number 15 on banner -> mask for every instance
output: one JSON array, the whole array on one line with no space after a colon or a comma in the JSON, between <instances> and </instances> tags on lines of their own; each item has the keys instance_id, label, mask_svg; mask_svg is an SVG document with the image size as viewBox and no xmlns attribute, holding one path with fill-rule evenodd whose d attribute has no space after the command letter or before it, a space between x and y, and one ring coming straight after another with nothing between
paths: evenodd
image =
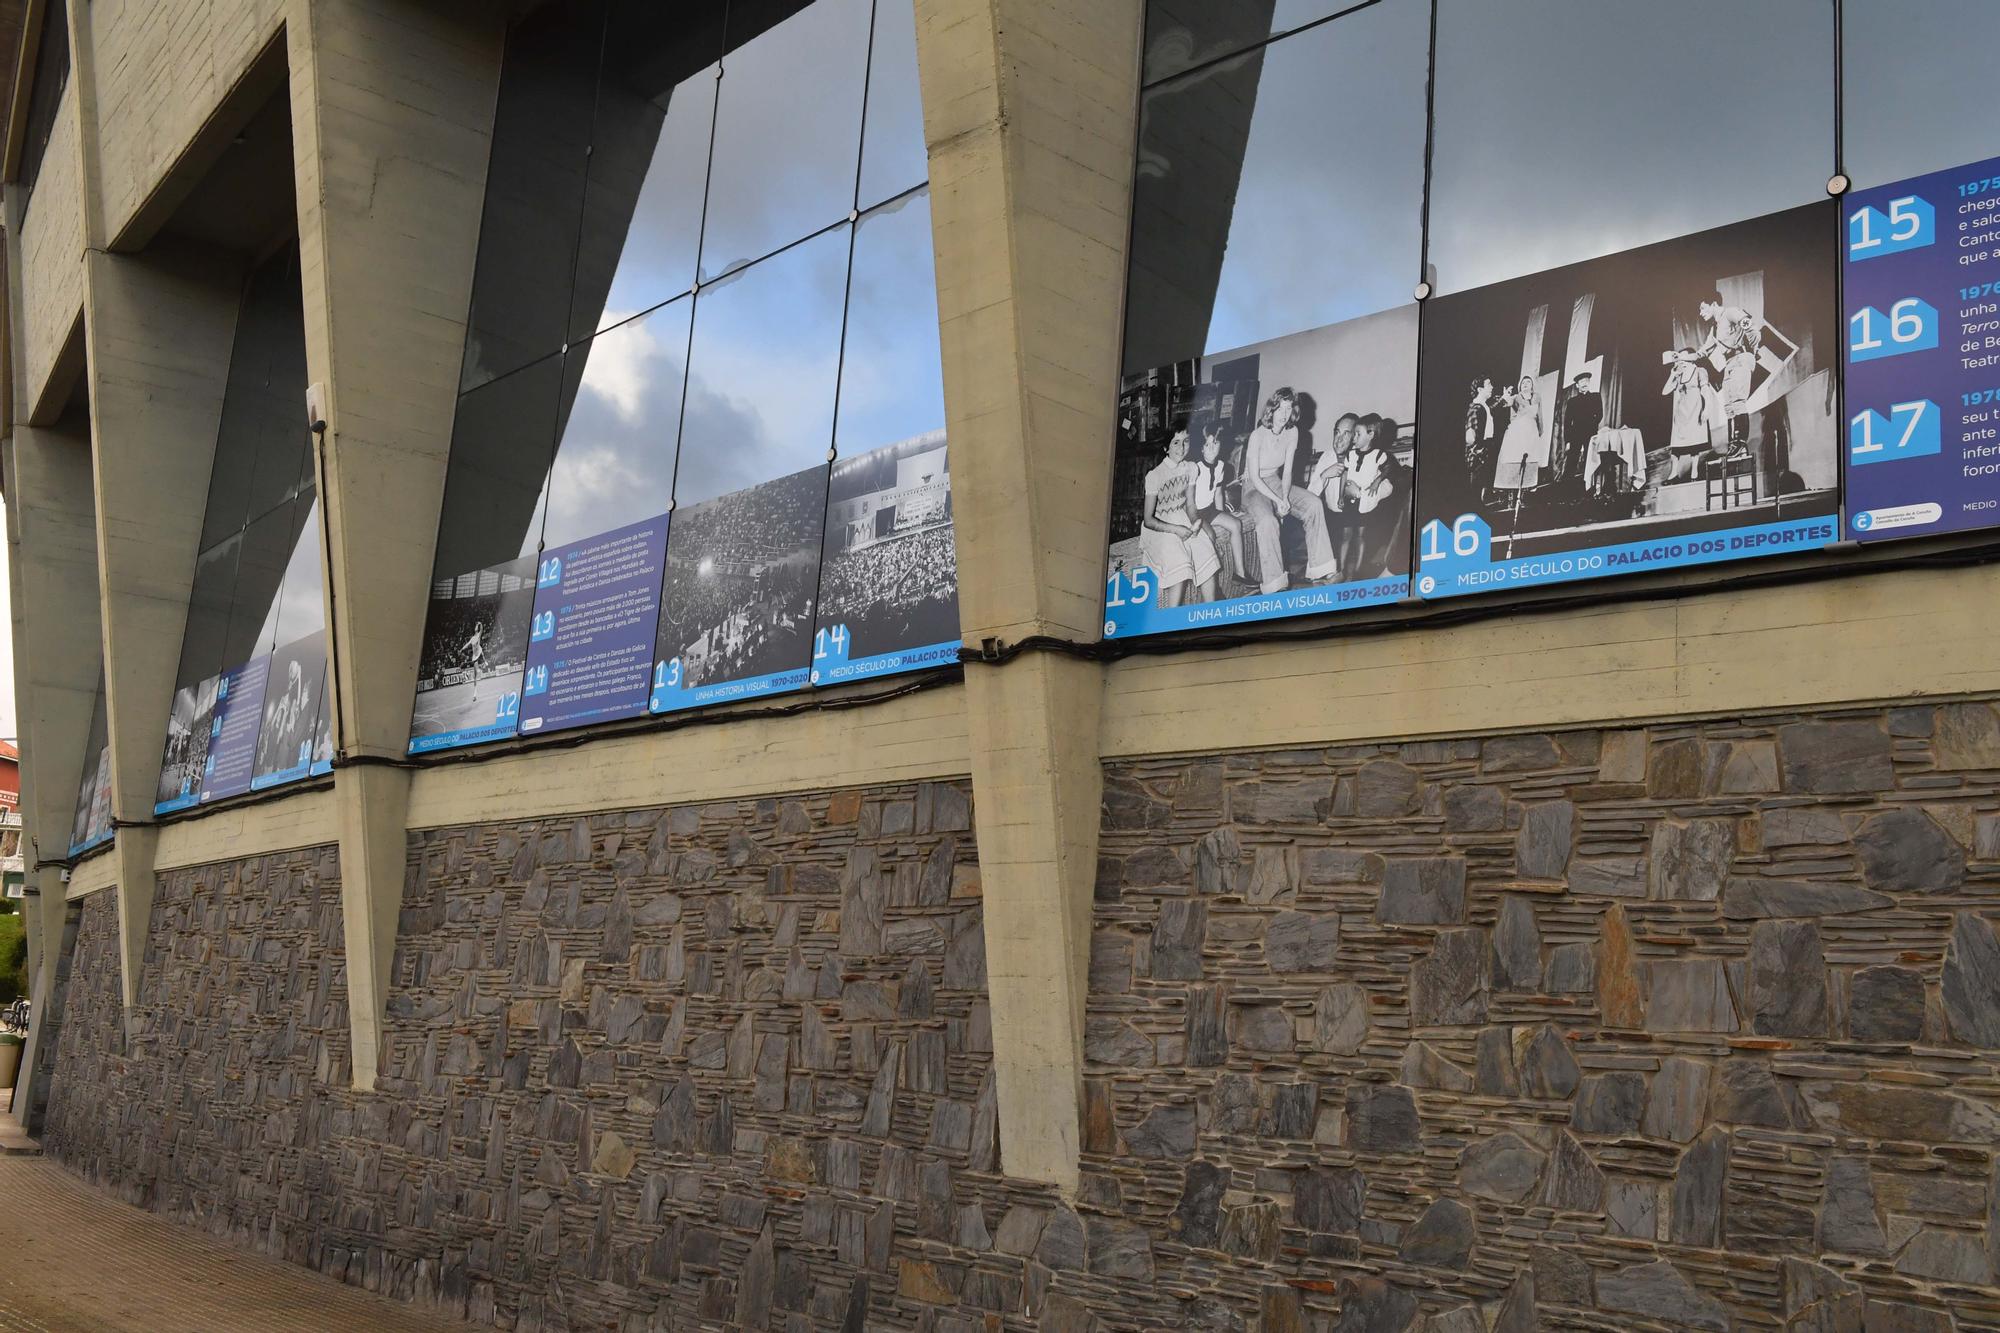
<instances>
[{"instance_id":1,"label":"number 15 on banner","mask_svg":"<svg viewBox=\"0 0 2000 1333\"><path fill-rule=\"evenodd\" d=\"M1937 454L1941 451L1940 410L1929 399L1892 404L1890 417L1886 419L1871 409L1865 410L1850 419L1850 464L1855 466Z\"/></svg>"},{"instance_id":2,"label":"number 15 on banner","mask_svg":"<svg viewBox=\"0 0 2000 1333\"><path fill-rule=\"evenodd\" d=\"M1917 195L1910 195L1891 200L1885 213L1873 207L1862 207L1848 216L1848 253L1850 261L1859 262L1933 245L1935 238L1935 213L1932 204Z\"/></svg>"}]
</instances>

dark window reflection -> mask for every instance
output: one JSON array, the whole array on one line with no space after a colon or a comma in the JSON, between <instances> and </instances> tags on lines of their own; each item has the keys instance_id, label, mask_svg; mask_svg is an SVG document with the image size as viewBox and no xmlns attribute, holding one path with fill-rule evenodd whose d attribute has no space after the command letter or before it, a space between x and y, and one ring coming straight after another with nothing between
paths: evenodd
<instances>
[{"instance_id":1,"label":"dark window reflection","mask_svg":"<svg viewBox=\"0 0 2000 1333\"><path fill-rule=\"evenodd\" d=\"M693 7L629 0L612 8L600 85L569 336L572 343L688 291L696 275L716 92L716 63L722 52L722 3Z\"/></svg>"},{"instance_id":2,"label":"dark window reflection","mask_svg":"<svg viewBox=\"0 0 2000 1333\"><path fill-rule=\"evenodd\" d=\"M1211 350L1239 346L1405 303L1419 275L1429 5L1423 0L1386 1L1152 89L1145 95L1136 187L1125 360L1127 374Z\"/></svg>"},{"instance_id":3,"label":"dark window reflection","mask_svg":"<svg viewBox=\"0 0 2000 1333\"><path fill-rule=\"evenodd\" d=\"M790 7L781 5L733 4L730 16L730 54L723 60L700 266L704 282L834 223L853 211L870 23L870 0L819 0L746 41L741 35Z\"/></svg>"},{"instance_id":4,"label":"dark window reflection","mask_svg":"<svg viewBox=\"0 0 2000 1333\"><path fill-rule=\"evenodd\" d=\"M703 289L696 298L688 383L675 496L682 507L824 462L831 442L851 228L843 225Z\"/></svg>"},{"instance_id":5,"label":"dark window reflection","mask_svg":"<svg viewBox=\"0 0 2000 1333\"><path fill-rule=\"evenodd\" d=\"M1677 0L1670 4L1604 4L1597 0L1439 0L1431 260L1440 291L1462 290L1773 212L1821 197L1833 168L1833 0Z\"/></svg>"},{"instance_id":6,"label":"dark window reflection","mask_svg":"<svg viewBox=\"0 0 2000 1333\"><path fill-rule=\"evenodd\" d=\"M447 576L500 564L538 550L562 381L562 357L552 356L462 396L456 413L434 568L438 575Z\"/></svg>"},{"instance_id":7,"label":"dark window reflection","mask_svg":"<svg viewBox=\"0 0 2000 1333\"><path fill-rule=\"evenodd\" d=\"M292 550L281 579L274 643L282 647L325 628L320 507L315 495L301 496L296 508L299 512Z\"/></svg>"},{"instance_id":8,"label":"dark window reflection","mask_svg":"<svg viewBox=\"0 0 2000 1333\"><path fill-rule=\"evenodd\" d=\"M861 219L855 234L841 372L837 434L838 451L845 457L944 428L944 413L938 321L932 260L930 199L927 189L892 203Z\"/></svg>"},{"instance_id":9,"label":"dark window reflection","mask_svg":"<svg viewBox=\"0 0 2000 1333\"><path fill-rule=\"evenodd\" d=\"M176 688L192 685L222 670L224 646L228 631L238 562L244 540L240 530L202 553L197 559L179 668L176 674Z\"/></svg>"},{"instance_id":10,"label":"dark window reflection","mask_svg":"<svg viewBox=\"0 0 2000 1333\"><path fill-rule=\"evenodd\" d=\"M1147 84L1246 48L1275 33L1281 33L1368 2L1364 0L1149 0L1146 23L1146 49L1143 76Z\"/></svg>"},{"instance_id":11,"label":"dark window reflection","mask_svg":"<svg viewBox=\"0 0 2000 1333\"><path fill-rule=\"evenodd\" d=\"M239 666L254 657L271 651L276 643L279 592L297 540L297 524L309 506L299 502L287 502L252 521L244 531L222 663L224 669Z\"/></svg>"},{"instance_id":12,"label":"dark window reflection","mask_svg":"<svg viewBox=\"0 0 2000 1333\"><path fill-rule=\"evenodd\" d=\"M302 293L297 249L294 243L252 273L245 287L233 343L201 541L204 549L296 493L309 470L310 452L304 397L308 381Z\"/></svg>"},{"instance_id":13,"label":"dark window reflection","mask_svg":"<svg viewBox=\"0 0 2000 1333\"><path fill-rule=\"evenodd\" d=\"M866 111L860 173L859 206L865 209L924 182L929 174L919 86L913 0L876 0L868 75Z\"/></svg>"},{"instance_id":14,"label":"dark window reflection","mask_svg":"<svg viewBox=\"0 0 2000 1333\"><path fill-rule=\"evenodd\" d=\"M563 426L549 486L544 546L559 546L665 513L671 501L693 298L686 298L571 347L565 367Z\"/></svg>"},{"instance_id":15,"label":"dark window reflection","mask_svg":"<svg viewBox=\"0 0 2000 1333\"><path fill-rule=\"evenodd\" d=\"M1962 71L1967 52L1991 52L2000 41L2000 7L1989 0L1845 0L1843 21L1845 96L1845 169L1858 189L1976 162L2000 154L1990 117L1971 109L1963 98L1938 94L1934 83L1948 71Z\"/></svg>"},{"instance_id":16,"label":"dark window reflection","mask_svg":"<svg viewBox=\"0 0 2000 1333\"><path fill-rule=\"evenodd\" d=\"M560 349L568 325L603 28L603 5L597 0L559 0L536 10L509 31L496 113L463 371L463 387L471 388Z\"/></svg>"}]
</instances>

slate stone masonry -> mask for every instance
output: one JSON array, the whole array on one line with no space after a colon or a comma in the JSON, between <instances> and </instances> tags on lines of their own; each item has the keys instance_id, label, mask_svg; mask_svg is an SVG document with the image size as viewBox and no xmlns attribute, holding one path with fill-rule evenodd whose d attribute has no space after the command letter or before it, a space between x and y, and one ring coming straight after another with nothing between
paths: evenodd
<instances>
[{"instance_id":1,"label":"slate stone masonry","mask_svg":"<svg viewBox=\"0 0 2000 1333\"><path fill-rule=\"evenodd\" d=\"M1106 1326L1366 1330L1692 1329L1939 1330L2000 1328L2000 712L1977 703L1812 717L1149 761L1108 769L1087 1020L1086 1275L1070 1287Z\"/></svg>"},{"instance_id":2,"label":"slate stone masonry","mask_svg":"<svg viewBox=\"0 0 2000 1333\"><path fill-rule=\"evenodd\" d=\"M337 856L333 847L165 875L155 900L135 1038L123 1041L114 895L86 900L48 1148L62 1161L136 1202L356 1283L511 1329L920 1329L967 1333L1043 1304L1065 1236L1042 1242L1052 1196L1000 1178L978 871L967 788L943 783L427 832L413 837L378 1089L350 1091Z\"/></svg>"},{"instance_id":3,"label":"slate stone masonry","mask_svg":"<svg viewBox=\"0 0 2000 1333\"><path fill-rule=\"evenodd\" d=\"M950 782L434 831L413 837L378 1091L349 1090L337 858L331 848L165 875L157 893L132 1041L120 1013L115 899L99 893L82 906L46 1142L59 1159L145 1205L365 1286L518 1329L1250 1330L1260 1333L1522 1333L1526 1330L1787 1329L1817 1333L2000 1330L2000 711L1974 703L1803 717L1155 760L1107 768L1086 1034L1083 1188L1073 1201L1001 1176L970 793Z\"/></svg>"}]
</instances>

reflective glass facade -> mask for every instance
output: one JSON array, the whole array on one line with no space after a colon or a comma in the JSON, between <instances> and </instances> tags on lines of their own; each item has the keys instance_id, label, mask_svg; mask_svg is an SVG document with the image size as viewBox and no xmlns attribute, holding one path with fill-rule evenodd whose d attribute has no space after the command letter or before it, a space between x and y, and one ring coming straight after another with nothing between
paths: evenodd
<instances>
[{"instance_id":1,"label":"reflective glass facade","mask_svg":"<svg viewBox=\"0 0 2000 1333\"><path fill-rule=\"evenodd\" d=\"M628 1L547 6L512 29L502 81L466 353L411 730L413 753L903 670L957 641L955 581L913 12L889 0L735 1L675 10ZM839 579L841 619L821 614L823 568ZM851 465L882 450L919 463Z\"/></svg>"}]
</instances>

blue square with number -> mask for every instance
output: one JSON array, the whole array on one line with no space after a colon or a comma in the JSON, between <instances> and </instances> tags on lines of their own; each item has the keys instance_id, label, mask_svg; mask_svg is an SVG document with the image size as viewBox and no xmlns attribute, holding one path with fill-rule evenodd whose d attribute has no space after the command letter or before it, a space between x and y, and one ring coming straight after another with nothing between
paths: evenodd
<instances>
[{"instance_id":1,"label":"blue square with number","mask_svg":"<svg viewBox=\"0 0 2000 1333\"><path fill-rule=\"evenodd\" d=\"M1853 467L1938 454L1942 447L1941 414L1936 404L1926 399L1893 405L1887 418L1869 408L1854 416L1849 422L1849 462Z\"/></svg>"},{"instance_id":2,"label":"blue square with number","mask_svg":"<svg viewBox=\"0 0 2000 1333\"><path fill-rule=\"evenodd\" d=\"M1848 254L1851 262L1860 262L1927 247L1935 243L1935 209L1922 196L1911 194L1889 200L1882 209L1865 205L1848 216Z\"/></svg>"}]
</instances>

